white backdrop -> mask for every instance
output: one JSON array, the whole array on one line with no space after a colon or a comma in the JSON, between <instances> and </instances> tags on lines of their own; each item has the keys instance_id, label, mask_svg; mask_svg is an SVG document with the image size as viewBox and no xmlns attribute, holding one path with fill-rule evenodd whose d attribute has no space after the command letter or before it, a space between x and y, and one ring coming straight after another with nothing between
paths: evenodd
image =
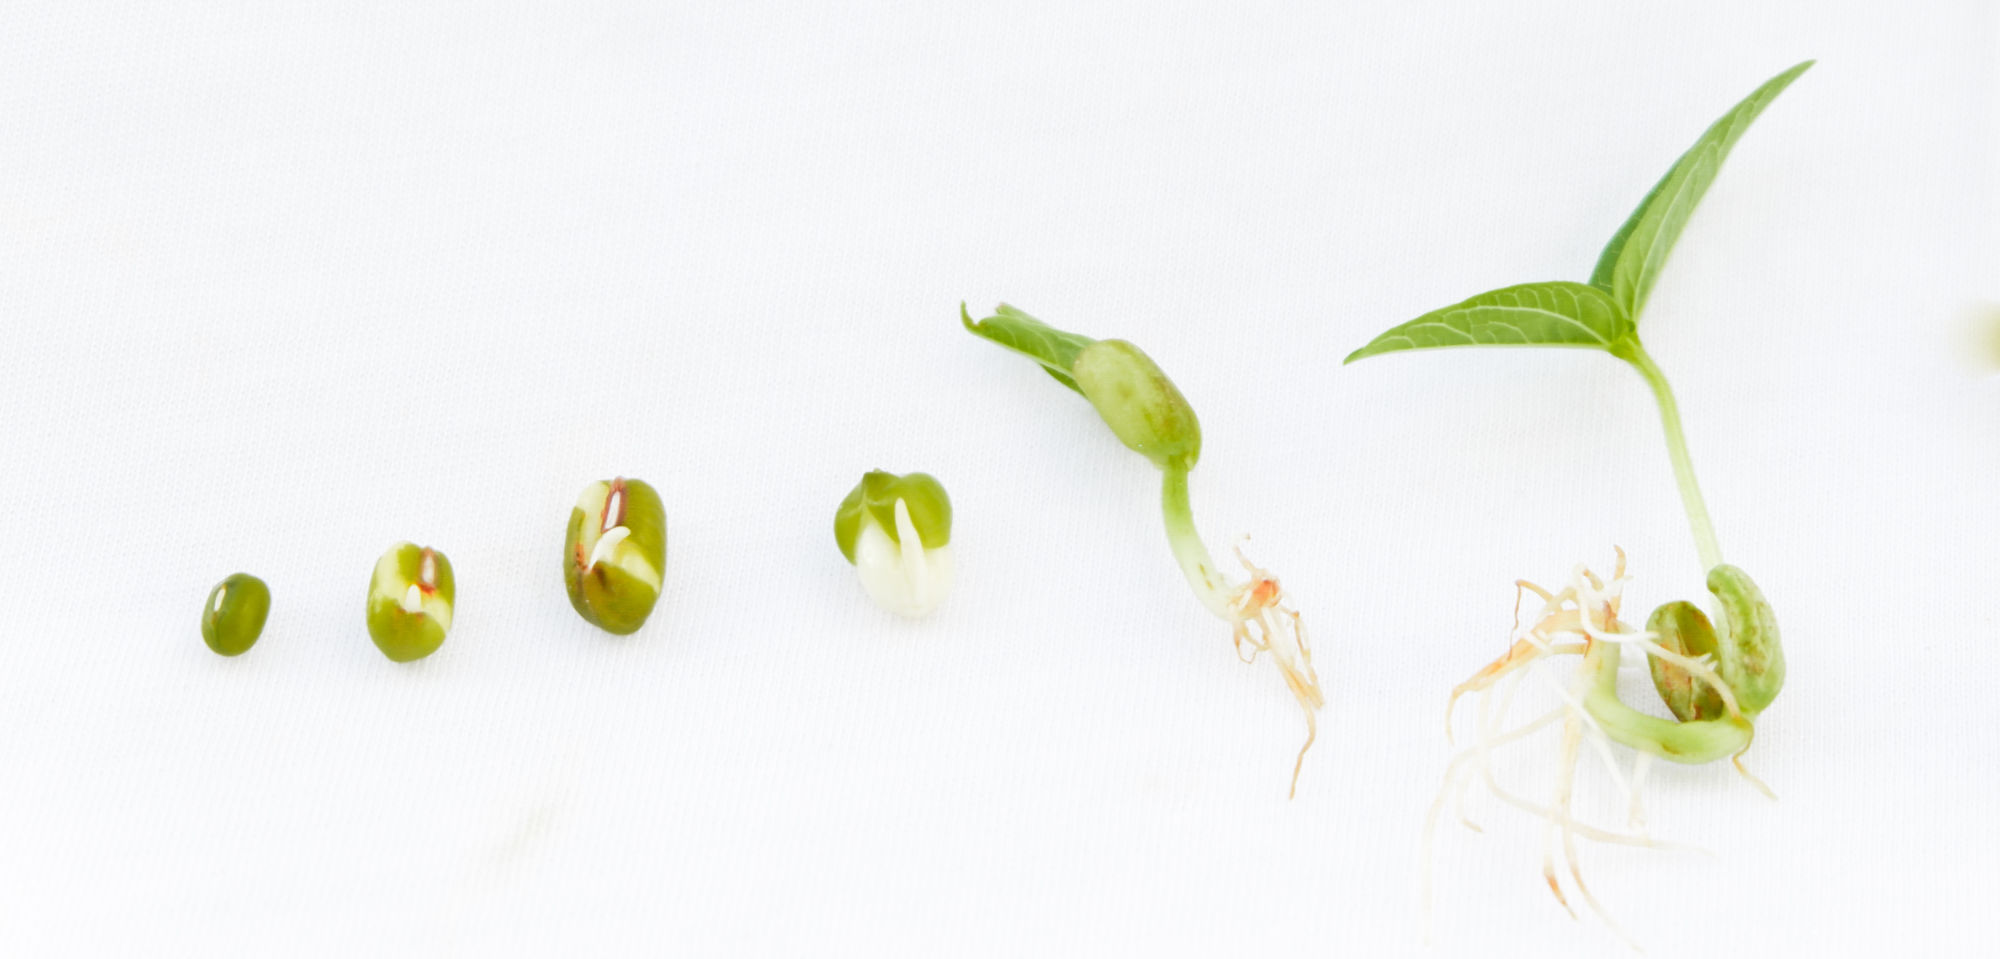
<instances>
[{"instance_id":1,"label":"white backdrop","mask_svg":"<svg viewBox=\"0 0 2000 959\"><path fill-rule=\"evenodd\" d=\"M0 514L0 951L23 955L652 951L887 955L1419 953L1420 826L1446 760L1445 693L1504 646L1517 576L1549 583L1624 546L1635 564L1629 612L1702 591L1651 402L1639 378L1601 355L1469 350L1339 364L1388 325L1506 282L1586 277L1601 244L1680 151L1737 98L1801 58L1820 60L1741 141L1656 288L1643 331L1676 386L1723 546L1776 604L1792 672L1748 759L1781 798L1768 802L1724 767L1656 768L1648 794L1653 833L1713 854L1585 847L1592 889L1654 955L1973 948L1995 896L1995 674L2000 384L1965 358L1963 329L1993 285L1993 22L1980 3L1602 4L1052 5L946 10L935 4L309 5L9 4L0 14ZM958 302L1012 302L1062 327L1140 342L1190 396L1206 428L1194 508L1215 549L1247 534L1311 623L1328 704L1295 801L1284 800L1300 719L1271 669L1243 667L1170 562L1152 468L1030 364L959 330ZM1538 823L1486 801L1477 835L1448 822L1438 843L1433 955L1601 955L1621 947L1602 922L1569 920L1540 883ZM912 626L870 607L831 539L833 506L869 467L937 474L955 500L958 589L935 619ZM597 634L569 610L557 574L566 512L586 481L642 476L666 497L672 538L662 607L635 637ZM361 604L375 556L400 538L439 546L458 569L458 621L439 655L397 666L369 644ZM239 568L267 579L276 602L261 644L235 661L209 654L195 628L209 586ZM1546 795L1547 744L1501 767L1524 791ZM1602 767L1586 764L1585 797L1606 798Z\"/></svg>"}]
</instances>

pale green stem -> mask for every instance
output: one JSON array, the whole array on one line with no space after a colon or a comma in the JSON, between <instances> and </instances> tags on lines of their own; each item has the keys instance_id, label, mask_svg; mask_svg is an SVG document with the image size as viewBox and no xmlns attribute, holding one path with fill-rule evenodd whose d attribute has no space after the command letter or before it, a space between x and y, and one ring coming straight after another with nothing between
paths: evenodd
<instances>
[{"instance_id":1,"label":"pale green stem","mask_svg":"<svg viewBox=\"0 0 2000 959\"><path fill-rule=\"evenodd\" d=\"M1190 503L1187 470L1167 467L1163 475L1162 506L1168 537L1176 558L1188 582L1204 605L1213 613L1226 621L1233 621L1235 617L1228 584L1217 569L1194 524Z\"/></svg>"},{"instance_id":2,"label":"pale green stem","mask_svg":"<svg viewBox=\"0 0 2000 959\"><path fill-rule=\"evenodd\" d=\"M1640 713L1623 704L1617 695L1617 675L1621 649L1615 642L1592 642L1584 657L1583 668L1592 680L1584 695L1583 706L1605 734L1618 743L1677 763L1702 764L1744 752L1752 741L1753 729L1748 719L1730 714L1708 720L1677 721Z\"/></svg>"},{"instance_id":3,"label":"pale green stem","mask_svg":"<svg viewBox=\"0 0 2000 959\"><path fill-rule=\"evenodd\" d=\"M1668 449L1699 558L1704 570L1711 569L1722 563L1721 552L1695 474L1682 429L1677 403L1664 374L1634 336L1613 352L1633 365L1650 386L1658 404Z\"/></svg>"}]
</instances>

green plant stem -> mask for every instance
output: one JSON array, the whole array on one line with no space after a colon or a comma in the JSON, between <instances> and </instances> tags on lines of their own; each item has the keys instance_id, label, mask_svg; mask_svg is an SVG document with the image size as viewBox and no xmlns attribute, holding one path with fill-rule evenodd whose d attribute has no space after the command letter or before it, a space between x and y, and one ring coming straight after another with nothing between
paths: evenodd
<instances>
[{"instance_id":1,"label":"green plant stem","mask_svg":"<svg viewBox=\"0 0 2000 959\"><path fill-rule=\"evenodd\" d=\"M1749 746L1755 733L1749 720L1737 715L1726 715L1713 719L1682 722L1641 713L1625 705L1617 696L1617 675L1621 652L1617 643L1593 642L1584 656L1584 669L1592 679L1582 705L1608 737L1624 745L1677 763L1702 764L1744 752Z\"/></svg>"},{"instance_id":2,"label":"green plant stem","mask_svg":"<svg viewBox=\"0 0 2000 959\"><path fill-rule=\"evenodd\" d=\"M1215 615L1227 621L1234 619L1229 587L1218 571L1194 524L1190 503L1187 470L1168 468L1163 471L1162 506L1168 537L1177 561L1189 584L1203 604Z\"/></svg>"},{"instance_id":3,"label":"green plant stem","mask_svg":"<svg viewBox=\"0 0 2000 959\"><path fill-rule=\"evenodd\" d=\"M1613 348L1612 352L1635 367L1651 388L1658 405L1670 457L1699 558L1704 571L1722 564L1722 557L1714 530L1697 481L1682 429L1677 403L1664 375L1634 335Z\"/></svg>"}]
</instances>

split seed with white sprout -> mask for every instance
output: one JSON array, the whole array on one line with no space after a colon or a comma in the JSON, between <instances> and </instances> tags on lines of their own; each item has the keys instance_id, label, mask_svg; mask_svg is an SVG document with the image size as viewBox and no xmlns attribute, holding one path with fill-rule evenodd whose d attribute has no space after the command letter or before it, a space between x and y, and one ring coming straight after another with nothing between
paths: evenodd
<instances>
[{"instance_id":1,"label":"split seed with white sprout","mask_svg":"<svg viewBox=\"0 0 2000 959\"><path fill-rule=\"evenodd\" d=\"M834 526L837 545L848 562L854 566L864 590L880 606L905 617L920 618L934 611L949 593L954 575L950 541L952 514L949 498L940 482L925 472L898 475L875 469L867 473L837 508Z\"/></svg>"},{"instance_id":2,"label":"split seed with white sprout","mask_svg":"<svg viewBox=\"0 0 2000 959\"><path fill-rule=\"evenodd\" d=\"M371 581L366 620L371 638L385 656L399 663L425 658L442 645L452 623L455 599L455 582L450 563L442 553L433 549L405 542L392 546L377 562Z\"/></svg>"},{"instance_id":3,"label":"split seed with white sprout","mask_svg":"<svg viewBox=\"0 0 2000 959\"><path fill-rule=\"evenodd\" d=\"M662 500L652 486L637 479L617 478L590 484L582 494L570 517L564 550L564 582L572 606L585 621L616 635L630 634L640 629L655 607L661 591L667 540L666 520Z\"/></svg>"}]
</instances>

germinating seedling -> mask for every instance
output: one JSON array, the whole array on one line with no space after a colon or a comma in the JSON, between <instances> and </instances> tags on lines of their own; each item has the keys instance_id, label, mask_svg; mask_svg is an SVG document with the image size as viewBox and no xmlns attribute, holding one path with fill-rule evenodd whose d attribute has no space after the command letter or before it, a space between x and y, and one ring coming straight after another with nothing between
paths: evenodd
<instances>
[{"instance_id":1,"label":"germinating seedling","mask_svg":"<svg viewBox=\"0 0 2000 959\"><path fill-rule=\"evenodd\" d=\"M937 478L922 472L899 476L882 470L870 470L837 507L834 526L836 542L844 558L854 567L865 592L882 608L912 619L928 616L942 603L952 587L954 566L951 545L952 508L948 494Z\"/></svg>"},{"instance_id":2,"label":"germinating seedling","mask_svg":"<svg viewBox=\"0 0 2000 959\"><path fill-rule=\"evenodd\" d=\"M455 579L451 564L442 552L404 541L389 548L378 561L372 576L366 609L366 622L371 638L383 654L394 662L409 662L427 657L441 647L451 626L455 608Z\"/></svg>"},{"instance_id":3,"label":"germinating seedling","mask_svg":"<svg viewBox=\"0 0 2000 959\"><path fill-rule=\"evenodd\" d=\"M961 305L962 322L968 331L1035 359L1054 380L1086 397L1124 445L1146 456L1163 474L1162 507L1171 548L1190 586L1207 610L1230 625L1239 656L1251 663L1259 653L1269 653L1305 715L1309 734L1295 762L1291 791L1294 795L1304 756L1316 737L1316 711L1324 702L1312 664L1310 648L1300 615L1286 605L1277 579L1236 552L1250 576L1247 582L1233 585L1218 569L1194 526L1187 479L1200 453L1200 427L1191 406L1158 366L1136 346L1123 340L1097 340L1053 328L1004 303L994 315L975 323Z\"/></svg>"},{"instance_id":4,"label":"germinating seedling","mask_svg":"<svg viewBox=\"0 0 2000 959\"><path fill-rule=\"evenodd\" d=\"M666 518L663 503L655 488L640 480L620 477L586 486L569 518L563 556L563 577L573 609L587 622L615 635L628 635L640 629L656 605L661 588L667 542Z\"/></svg>"},{"instance_id":5,"label":"germinating seedling","mask_svg":"<svg viewBox=\"0 0 2000 959\"><path fill-rule=\"evenodd\" d=\"M1807 60L1768 81L1712 125L1654 187L1606 246L1588 283L1540 282L1494 290L1396 326L1348 357L1346 362L1391 352L1461 346L1551 346L1602 350L1632 365L1650 386L1659 406L1666 441L1697 551L1721 615L1714 622L1692 602L1672 602L1657 608L1640 631L1618 620L1626 568L1622 551L1608 580L1580 567L1559 593L1520 582L1544 602L1529 628L1516 628L1511 650L1453 691L1452 700L1468 692L1480 694L1477 742L1454 758L1426 827L1426 849L1445 800L1462 796L1474 771L1501 800L1547 819L1544 876L1559 901L1569 908L1554 862L1558 844L1571 882L1594 912L1610 921L1581 879L1575 839L1657 845L1643 836L1610 832L1583 824L1570 815L1574 771L1583 743L1589 741L1606 759L1615 779L1631 793L1634 825L1641 819L1635 793L1649 756L1695 765L1732 757L1745 776L1740 757L1751 745L1754 719L1777 695L1786 673L1774 615L1748 574L1724 562L1688 456L1677 406L1665 376L1641 343L1636 324L1653 284L1688 219L1736 141L1773 100L1813 63ZM1488 767L1491 750L1561 721L1562 756L1552 804L1539 806L1500 787ZM1574 683L1560 691L1564 705L1516 728L1505 728L1508 707L1527 668L1560 655L1581 657ZM1615 680L1625 647L1644 651L1655 686L1675 720L1640 713L1618 700ZM1640 753L1629 782L1612 761L1611 742Z\"/></svg>"}]
</instances>

